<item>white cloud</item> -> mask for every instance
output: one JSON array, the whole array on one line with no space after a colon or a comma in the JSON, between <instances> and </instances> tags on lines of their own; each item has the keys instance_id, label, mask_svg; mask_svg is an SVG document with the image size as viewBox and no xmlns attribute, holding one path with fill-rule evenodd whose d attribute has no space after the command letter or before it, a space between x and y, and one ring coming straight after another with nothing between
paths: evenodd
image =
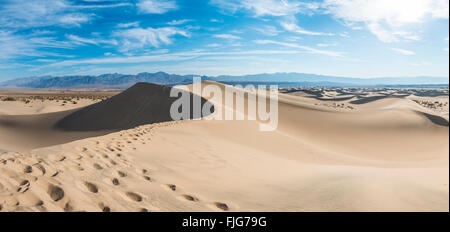
<instances>
[{"instance_id":1,"label":"white cloud","mask_svg":"<svg viewBox=\"0 0 450 232\"><path fill-rule=\"evenodd\" d=\"M5 59L9 59L14 58L17 56L25 55L23 56L33 55L36 53L35 48L25 39L21 37L16 35L15 36L13 32L8 31L4 31L0 30L0 60Z\"/></svg>"},{"instance_id":2,"label":"white cloud","mask_svg":"<svg viewBox=\"0 0 450 232\"><path fill-rule=\"evenodd\" d=\"M5 59L12 59L24 57L34 57L57 56L63 56L55 53L45 52L38 50L41 48L63 48L68 49L73 48L73 44L66 41L59 41L52 37L32 37L16 34L14 31L0 30L0 60Z\"/></svg>"},{"instance_id":3,"label":"white cloud","mask_svg":"<svg viewBox=\"0 0 450 232\"><path fill-rule=\"evenodd\" d=\"M117 45L117 41L113 40L109 40L99 39L100 38L93 39L85 38L70 34L65 36L73 43L77 45L83 45L88 44L95 45L106 44Z\"/></svg>"},{"instance_id":4,"label":"white cloud","mask_svg":"<svg viewBox=\"0 0 450 232\"><path fill-rule=\"evenodd\" d=\"M70 66L80 65L115 64L119 64L142 63L154 62L177 61L181 61L194 59L200 57L234 56L238 56L253 55L260 57L266 55L285 55L300 54L305 53L305 51L295 50L255 50L243 51L221 52L215 52L193 51L176 53L166 54L157 54L141 56L121 57L117 57L95 58L91 59L71 60L67 60L55 63L40 67L40 68L53 67L63 67Z\"/></svg>"},{"instance_id":5,"label":"white cloud","mask_svg":"<svg viewBox=\"0 0 450 232\"><path fill-rule=\"evenodd\" d=\"M212 48L216 47L220 47L221 45L217 43L214 43L206 45L208 47L214 47Z\"/></svg>"},{"instance_id":6,"label":"white cloud","mask_svg":"<svg viewBox=\"0 0 450 232\"><path fill-rule=\"evenodd\" d=\"M332 51L328 51L316 49L306 46L304 46L293 43L280 42L271 40L255 40L254 42L258 44L273 44L288 47L301 49L306 51L312 54L318 54L335 57L343 57L343 55L341 53Z\"/></svg>"},{"instance_id":7,"label":"white cloud","mask_svg":"<svg viewBox=\"0 0 450 232\"><path fill-rule=\"evenodd\" d=\"M178 7L175 1L169 0L139 0L137 4L136 4L138 8L141 13L156 14L163 14L172 10L174 10L178 9Z\"/></svg>"},{"instance_id":8,"label":"white cloud","mask_svg":"<svg viewBox=\"0 0 450 232\"><path fill-rule=\"evenodd\" d=\"M310 15L320 8L320 3L316 2L307 2L296 0L211 0L210 3L228 11L235 12L241 10L249 11L256 17L272 16L283 17L285 20L281 22L281 26L288 31L300 34L321 36L326 35L330 36L334 34L306 30L297 25L295 15L301 13ZM273 31L267 31L273 35L280 32Z\"/></svg>"},{"instance_id":9,"label":"white cloud","mask_svg":"<svg viewBox=\"0 0 450 232\"><path fill-rule=\"evenodd\" d=\"M336 46L339 44L337 43L318 43L320 44L316 44L316 46L321 47L329 47Z\"/></svg>"},{"instance_id":10,"label":"white cloud","mask_svg":"<svg viewBox=\"0 0 450 232\"><path fill-rule=\"evenodd\" d=\"M1 6L0 11L0 27L21 28L51 26L55 25L60 26L80 26L80 24L85 23L91 20L93 15L84 13L76 12L77 9L68 1L64 0L35 0L31 1L25 0L14 0L16 1L11 1Z\"/></svg>"},{"instance_id":11,"label":"white cloud","mask_svg":"<svg viewBox=\"0 0 450 232\"><path fill-rule=\"evenodd\" d=\"M169 25L181 25L186 23L189 22L194 21L190 19L184 19L182 20L171 20L173 21L166 23Z\"/></svg>"},{"instance_id":12,"label":"white cloud","mask_svg":"<svg viewBox=\"0 0 450 232\"><path fill-rule=\"evenodd\" d=\"M350 38L350 36L348 32L343 32L339 33L339 37L340 36L344 38Z\"/></svg>"},{"instance_id":13,"label":"white cloud","mask_svg":"<svg viewBox=\"0 0 450 232\"><path fill-rule=\"evenodd\" d=\"M89 21L90 21L91 17L91 15L84 14L80 13L73 13L71 14L67 14L63 15L58 19L60 24L62 25L77 26L79 27L80 25Z\"/></svg>"},{"instance_id":14,"label":"white cloud","mask_svg":"<svg viewBox=\"0 0 450 232\"><path fill-rule=\"evenodd\" d=\"M297 25L296 23L292 21L293 22L284 21L286 22L281 22L281 26L286 30L292 32L300 34L318 36L333 36L333 34L331 33L327 33L311 31L306 30Z\"/></svg>"},{"instance_id":15,"label":"white cloud","mask_svg":"<svg viewBox=\"0 0 450 232\"><path fill-rule=\"evenodd\" d=\"M412 62L411 66L415 66L418 67L423 66L427 66L431 65L431 63L426 61L421 61L423 62L413 63Z\"/></svg>"},{"instance_id":16,"label":"white cloud","mask_svg":"<svg viewBox=\"0 0 450 232\"><path fill-rule=\"evenodd\" d=\"M218 34L214 35L214 37L223 39L227 39L234 40L241 39L241 37L235 35L229 34Z\"/></svg>"},{"instance_id":17,"label":"white cloud","mask_svg":"<svg viewBox=\"0 0 450 232\"><path fill-rule=\"evenodd\" d=\"M117 26L117 28L127 28L134 27L138 27L140 23L138 22L131 22L129 23L119 23Z\"/></svg>"},{"instance_id":18,"label":"white cloud","mask_svg":"<svg viewBox=\"0 0 450 232\"><path fill-rule=\"evenodd\" d=\"M420 24L424 23L427 18L438 18L449 19L449 4L448 0L397 0L393 1L389 0L325 0L321 7L325 9L325 13L333 15L336 19L344 21L347 25L363 24L375 35L382 41L387 43L396 42L403 40L419 40L418 36L412 33L402 31L402 27Z\"/></svg>"},{"instance_id":19,"label":"white cloud","mask_svg":"<svg viewBox=\"0 0 450 232\"><path fill-rule=\"evenodd\" d=\"M228 11L235 12L241 10L246 10L252 12L256 17L263 16L285 16L292 15L303 12L306 13L310 11L319 7L319 3L306 3L301 1L295 0L211 0L210 3L223 9Z\"/></svg>"},{"instance_id":20,"label":"white cloud","mask_svg":"<svg viewBox=\"0 0 450 232\"><path fill-rule=\"evenodd\" d=\"M87 5L74 5L73 8L77 9L89 9L106 8L111 8L120 7L129 6L133 6L133 4L129 3L119 3L115 4L105 4ZM107 1L96 1L101 3L105 2L109 2Z\"/></svg>"},{"instance_id":21,"label":"white cloud","mask_svg":"<svg viewBox=\"0 0 450 232\"><path fill-rule=\"evenodd\" d=\"M255 28L255 30L265 35L270 36L276 36L282 32L280 31L274 26L267 25L259 28Z\"/></svg>"},{"instance_id":22,"label":"white cloud","mask_svg":"<svg viewBox=\"0 0 450 232\"><path fill-rule=\"evenodd\" d=\"M143 28L133 28L114 32L114 36L118 38L120 42L119 42L121 52L126 52L138 49L148 48L155 47L157 48L164 44L167 45L172 43L171 37L178 35L189 37L189 34L185 31L174 27L152 28L150 27L145 29Z\"/></svg>"},{"instance_id":23,"label":"white cloud","mask_svg":"<svg viewBox=\"0 0 450 232\"><path fill-rule=\"evenodd\" d=\"M397 48L389 48L392 50L403 55L415 55L415 52L408 50Z\"/></svg>"}]
</instances>

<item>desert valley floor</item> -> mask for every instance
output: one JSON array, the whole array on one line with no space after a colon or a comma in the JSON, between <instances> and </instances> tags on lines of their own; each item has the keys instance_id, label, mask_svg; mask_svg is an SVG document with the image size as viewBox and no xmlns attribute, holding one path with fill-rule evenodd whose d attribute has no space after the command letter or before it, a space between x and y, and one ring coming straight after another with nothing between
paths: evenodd
<instances>
[{"instance_id":1,"label":"desert valley floor","mask_svg":"<svg viewBox=\"0 0 450 232\"><path fill-rule=\"evenodd\" d=\"M271 132L259 132L257 120L232 121L200 120L172 121L143 125L123 130L114 129L73 131L54 128L56 123L69 115L73 121L83 125L104 124L120 112L138 117L142 110L136 99L140 96L147 96L146 86L121 93L112 91L0 90L0 212L11 211L449 211L449 102L448 89L416 89L286 88L280 90L278 129ZM131 104L124 106L104 99L116 98L116 94ZM165 102L162 96L152 96L151 101ZM224 85L212 82L204 83L224 89ZM79 108L90 106L92 110L79 113ZM146 108L152 115L152 105L147 103ZM219 106L224 102L211 101L212 105ZM119 119L130 124L134 119ZM99 114L91 115L99 109L104 110ZM137 104L136 110L129 110Z\"/></svg>"}]
</instances>

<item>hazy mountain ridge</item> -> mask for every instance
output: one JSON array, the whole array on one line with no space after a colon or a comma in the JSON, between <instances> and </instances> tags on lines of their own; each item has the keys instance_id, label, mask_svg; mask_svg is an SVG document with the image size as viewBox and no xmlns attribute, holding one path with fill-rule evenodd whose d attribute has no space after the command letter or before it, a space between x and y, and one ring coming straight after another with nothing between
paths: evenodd
<instances>
[{"instance_id":1,"label":"hazy mountain ridge","mask_svg":"<svg viewBox=\"0 0 450 232\"><path fill-rule=\"evenodd\" d=\"M22 78L6 81L0 83L0 88L28 88L35 89L54 88L58 89L73 88L103 88L122 89L127 88L139 82L147 82L156 84L169 85L185 84L192 83L192 78L199 75L183 75L169 74L164 72L150 73L145 72L135 75L117 74L105 74L96 76L90 75L56 76L49 76ZM373 78L367 79L330 76L312 74L294 73L275 73L271 74L261 74L238 76L231 76L223 75L215 77L202 76L202 80L210 80L234 84L239 83L251 84L252 83L267 83L284 85L325 86L366 86L389 85L448 85L450 79L439 77L412 77L380 78Z\"/></svg>"}]
</instances>

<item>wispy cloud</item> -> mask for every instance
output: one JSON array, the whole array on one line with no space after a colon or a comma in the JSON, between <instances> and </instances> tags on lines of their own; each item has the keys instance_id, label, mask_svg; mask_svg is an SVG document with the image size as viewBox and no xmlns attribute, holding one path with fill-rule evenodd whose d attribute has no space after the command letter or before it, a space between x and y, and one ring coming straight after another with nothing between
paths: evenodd
<instances>
[{"instance_id":1,"label":"wispy cloud","mask_svg":"<svg viewBox=\"0 0 450 232\"><path fill-rule=\"evenodd\" d=\"M136 5L141 13L154 14L163 14L170 11L178 9L178 7L175 1L171 0L139 0Z\"/></svg>"},{"instance_id":2,"label":"wispy cloud","mask_svg":"<svg viewBox=\"0 0 450 232\"><path fill-rule=\"evenodd\" d=\"M402 26L407 25L409 26L414 25L421 24L428 18L440 18L449 19L449 0L397 0L393 1L383 0L325 0L321 7L324 8L324 12L333 15L336 19L344 21L348 25L363 24L380 40L387 43L396 42L403 40L417 40L418 36L408 32L402 31Z\"/></svg>"},{"instance_id":3,"label":"wispy cloud","mask_svg":"<svg viewBox=\"0 0 450 232\"><path fill-rule=\"evenodd\" d=\"M320 43L316 44L316 46L321 47L331 47L336 46L339 44L337 43Z\"/></svg>"},{"instance_id":4,"label":"wispy cloud","mask_svg":"<svg viewBox=\"0 0 450 232\"><path fill-rule=\"evenodd\" d=\"M175 26L176 25L181 25L192 21L194 20L188 19L184 19L180 20L173 20L167 23L169 25Z\"/></svg>"},{"instance_id":5,"label":"wispy cloud","mask_svg":"<svg viewBox=\"0 0 450 232\"><path fill-rule=\"evenodd\" d=\"M118 44L116 40L106 40L98 38L94 39L80 37L76 35L74 35L70 34L65 36L73 43L79 45L87 45L85 44L96 45L105 44L116 45Z\"/></svg>"},{"instance_id":6,"label":"wispy cloud","mask_svg":"<svg viewBox=\"0 0 450 232\"><path fill-rule=\"evenodd\" d=\"M281 26L286 30L292 32L300 34L318 36L332 36L335 34L329 33L319 32L306 30L297 25L296 23L291 21L292 22L285 21L287 22L281 22Z\"/></svg>"},{"instance_id":7,"label":"wispy cloud","mask_svg":"<svg viewBox=\"0 0 450 232\"><path fill-rule=\"evenodd\" d=\"M131 22L127 23L119 23L117 26L117 28L123 28L138 27L140 24L140 22Z\"/></svg>"},{"instance_id":8,"label":"wispy cloud","mask_svg":"<svg viewBox=\"0 0 450 232\"><path fill-rule=\"evenodd\" d=\"M413 63L412 62L411 66L421 67L422 66L427 66L431 65L431 63L426 61L421 61L423 62Z\"/></svg>"},{"instance_id":9,"label":"wispy cloud","mask_svg":"<svg viewBox=\"0 0 450 232\"><path fill-rule=\"evenodd\" d=\"M217 43L211 43L213 44L209 44L205 45L208 47L214 47L212 48L216 47L220 47L221 45Z\"/></svg>"},{"instance_id":10,"label":"wispy cloud","mask_svg":"<svg viewBox=\"0 0 450 232\"><path fill-rule=\"evenodd\" d=\"M150 28L134 28L116 31L114 35L119 41L120 50L123 52L128 52L137 49L150 48L154 47L157 48L164 44L168 45L172 43L172 37L178 35L186 37L189 37L189 34L185 31L178 28L172 27L153 28L149 27Z\"/></svg>"},{"instance_id":11,"label":"wispy cloud","mask_svg":"<svg viewBox=\"0 0 450 232\"><path fill-rule=\"evenodd\" d=\"M229 34L215 34L217 35L212 36L216 38L227 39L234 40L241 39L241 37L235 35Z\"/></svg>"},{"instance_id":12,"label":"wispy cloud","mask_svg":"<svg viewBox=\"0 0 450 232\"><path fill-rule=\"evenodd\" d=\"M194 51L182 52L166 54L156 54L152 55L124 57L108 57L89 59L73 60L69 60L53 63L45 67L62 67L78 65L92 64L96 65L101 64L119 64L142 63L155 62L178 61L182 61L194 59L201 57L229 56L236 56L255 55L259 56L264 55L285 55L300 54L305 53L305 51L297 50L260 50L238 51L224 52L226 51L210 52L206 52L201 50L199 51Z\"/></svg>"},{"instance_id":13,"label":"wispy cloud","mask_svg":"<svg viewBox=\"0 0 450 232\"><path fill-rule=\"evenodd\" d=\"M312 3L314 2L307 3L302 1L294 0L211 0L210 3L220 8L234 13L235 12L241 10L251 11L253 15L257 17L262 16L283 16L292 15L303 12L310 12L311 9L317 9L319 5L318 3Z\"/></svg>"},{"instance_id":14,"label":"wispy cloud","mask_svg":"<svg viewBox=\"0 0 450 232\"><path fill-rule=\"evenodd\" d=\"M304 50L308 52L308 53L317 54L335 57L343 57L343 55L341 53L332 51L321 50L313 48L306 46L304 46L293 43L280 42L271 40L255 40L254 42L258 44L273 44L288 47L292 48L296 48Z\"/></svg>"},{"instance_id":15,"label":"wispy cloud","mask_svg":"<svg viewBox=\"0 0 450 232\"><path fill-rule=\"evenodd\" d=\"M266 25L266 26L259 27L254 29L262 34L269 36L275 36L279 35L282 31L278 30L275 26Z\"/></svg>"},{"instance_id":16,"label":"wispy cloud","mask_svg":"<svg viewBox=\"0 0 450 232\"><path fill-rule=\"evenodd\" d=\"M41 51L40 48L73 48L73 44L66 41L60 41L52 37L35 37L25 36L17 34L13 31L4 30L0 30L0 60L15 59L17 58L30 57L61 56L63 56L55 53Z\"/></svg>"},{"instance_id":17,"label":"wispy cloud","mask_svg":"<svg viewBox=\"0 0 450 232\"><path fill-rule=\"evenodd\" d=\"M51 26L53 25L70 27L73 26L78 26L91 20L93 16L93 14L78 12L71 3L65 0L36 0L32 1L22 0L18 0L14 1L10 1L0 7L0 27L19 28Z\"/></svg>"},{"instance_id":18,"label":"wispy cloud","mask_svg":"<svg viewBox=\"0 0 450 232\"><path fill-rule=\"evenodd\" d=\"M415 52L408 50L397 48L390 48L391 50L403 55L415 55Z\"/></svg>"}]
</instances>

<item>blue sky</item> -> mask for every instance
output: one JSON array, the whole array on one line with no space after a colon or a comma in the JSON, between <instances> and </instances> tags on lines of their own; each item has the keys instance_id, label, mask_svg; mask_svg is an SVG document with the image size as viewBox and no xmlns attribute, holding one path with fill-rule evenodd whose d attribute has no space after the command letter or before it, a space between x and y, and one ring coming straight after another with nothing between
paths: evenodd
<instances>
[{"instance_id":1,"label":"blue sky","mask_svg":"<svg viewBox=\"0 0 450 232\"><path fill-rule=\"evenodd\" d=\"M311 1L289 0L111 0L2 0L0 4L0 81L27 76L119 73L130 74L161 71L179 74L226 75L284 72L297 72L354 77L433 76L449 77L449 0L321 0Z\"/></svg>"}]
</instances>

